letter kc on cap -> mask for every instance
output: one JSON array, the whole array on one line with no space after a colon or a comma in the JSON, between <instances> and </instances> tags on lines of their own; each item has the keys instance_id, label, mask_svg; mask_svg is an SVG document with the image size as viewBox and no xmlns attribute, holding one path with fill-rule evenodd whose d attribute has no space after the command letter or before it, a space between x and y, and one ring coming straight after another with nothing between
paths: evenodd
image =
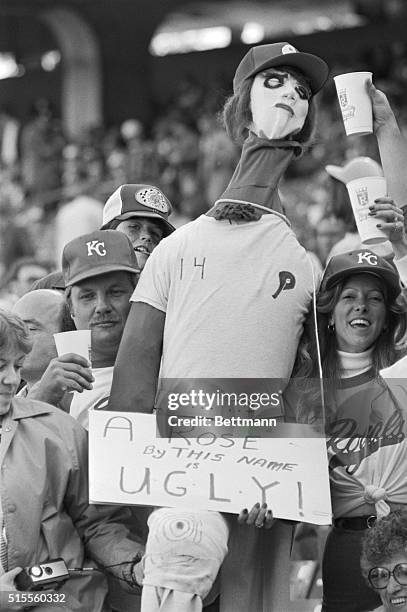
<instances>
[{"instance_id":1,"label":"letter kc on cap","mask_svg":"<svg viewBox=\"0 0 407 612\"><path fill-rule=\"evenodd\" d=\"M67 243L63 250L62 261L62 267L66 288L88 278L116 271L125 271L135 274L139 272L136 256L132 245L128 237L123 233L113 230L98 230L89 234L82 235Z\"/></svg>"},{"instance_id":2,"label":"letter kc on cap","mask_svg":"<svg viewBox=\"0 0 407 612\"><path fill-rule=\"evenodd\" d=\"M380 278L387 287L392 297L396 297L401 291L400 277L395 266L384 258L366 249L360 249L339 254L331 258L326 267L321 283L321 290L327 290L331 288L339 282L349 276L364 273L368 273Z\"/></svg>"}]
</instances>

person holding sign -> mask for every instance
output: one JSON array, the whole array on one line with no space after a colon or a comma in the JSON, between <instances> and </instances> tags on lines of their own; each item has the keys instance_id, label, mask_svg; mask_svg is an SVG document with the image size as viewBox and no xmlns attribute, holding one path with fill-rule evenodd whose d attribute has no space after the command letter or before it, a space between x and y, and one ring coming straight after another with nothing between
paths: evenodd
<instances>
[{"instance_id":1,"label":"person holding sign","mask_svg":"<svg viewBox=\"0 0 407 612\"><path fill-rule=\"evenodd\" d=\"M331 257L324 274L316 300L323 380L319 380L318 365L314 358L317 352L314 313L311 313L299 346L291 387L297 391L297 398L290 402L290 395L287 391L287 403L294 407L300 420L312 421L316 406L321 406L321 382L324 390L327 440L334 524L326 543L323 564L323 612L356 612L373 608L379 598L366 586L360 571L359 562L363 535L376 519L407 503L407 489L404 470L407 458L403 415L407 401L407 387L388 386L378 373L381 369L394 363L403 353L399 343L404 338L407 328L406 308L397 302L401 289L399 274L392 263L365 248Z\"/></svg>"},{"instance_id":2,"label":"person holding sign","mask_svg":"<svg viewBox=\"0 0 407 612\"><path fill-rule=\"evenodd\" d=\"M310 304L314 283L312 266L283 213L278 190L279 182L291 161L302 154L312 135L315 123L315 96L328 78L328 66L321 58L299 51L287 42L252 47L239 64L233 82L234 93L224 108L225 124L230 135L243 143L242 155L229 185L210 211L179 229L160 243L149 257L136 290L116 362L109 408L113 410L153 412L160 366L162 378L280 379L283 386L290 377L304 318ZM239 527L236 522L211 513L211 525L206 529L204 513L195 513L196 519L213 540L212 554L207 547L201 554L217 561L207 566L212 583L222 564L221 612L279 611L287 609L289 574L288 566L292 537L292 525L278 519L268 531ZM164 609L178 612L200 610L207 589L198 593L194 582L188 580L188 570L177 572L177 581L172 580L171 572L188 549L184 540L182 550L172 546L172 557L167 558L168 572L154 573L148 554L163 535L154 528L163 524L164 509L151 515L143 598L152 590L149 611ZM175 602L182 592L184 603L171 606L171 595ZM195 546L191 565L200 555ZM226 547L229 532L229 556ZM172 512L167 520L175 520Z\"/></svg>"}]
</instances>

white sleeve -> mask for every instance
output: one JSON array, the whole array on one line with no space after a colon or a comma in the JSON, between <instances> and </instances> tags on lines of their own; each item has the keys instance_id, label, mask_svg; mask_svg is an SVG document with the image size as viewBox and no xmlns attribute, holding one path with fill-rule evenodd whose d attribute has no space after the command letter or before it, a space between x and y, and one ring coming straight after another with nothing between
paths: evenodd
<instances>
[{"instance_id":1,"label":"white sleeve","mask_svg":"<svg viewBox=\"0 0 407 612\"><path fill-rule=\"evenodd\" d=\"M407 255L404 255L404 256L398 259L396 258L395 257L393 261L399 273L400 277L401 280L404 285L407 285Z\"/></svg>"},{"instance_id":2,"label":"white sleeve","mask_svg":"<svg viewBox=\"0 0 407 612\"><path fill-rule=\"evenodd\" d=\"M144 302L163 312L166 312L170 282L170 250L166 244L165 238L154 250L149 257L141 274L137 285L130 299L133 302Z\"/></svg>"}]
</instances>

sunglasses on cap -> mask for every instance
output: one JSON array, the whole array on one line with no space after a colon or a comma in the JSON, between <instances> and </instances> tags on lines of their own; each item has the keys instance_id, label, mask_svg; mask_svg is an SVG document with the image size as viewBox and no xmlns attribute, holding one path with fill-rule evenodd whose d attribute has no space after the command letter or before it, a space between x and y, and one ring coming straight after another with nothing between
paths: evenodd
<instances>
[{"instance_id":1,"label":"sunglasses on cap","mask_svg":"<svg viewBox=\"0 0 407 612\"><path fill-rule=\"evenodd\" d=\"M393 576L395 581L402 586L407 586L407 563L399 563L394 566L393 570L383 567L377 567L371 568L368 574L368 581L372 588L379 590L384 589L388 586L391 576Z\"/></svg>"}]
</instances>

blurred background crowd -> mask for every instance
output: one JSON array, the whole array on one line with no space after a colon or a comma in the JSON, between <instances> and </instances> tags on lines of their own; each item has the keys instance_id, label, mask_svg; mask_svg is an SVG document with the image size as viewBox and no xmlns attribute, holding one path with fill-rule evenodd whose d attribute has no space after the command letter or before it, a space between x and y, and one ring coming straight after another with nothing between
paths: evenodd
<instances>
[{"instance_id":1,"label":"blurred background crowd","mask_svg":"<svg viewBox=\"0 0 407 612\"><path fill-rule=\"evenodd\" d=\"M101 208L107 198L119 185L127 182L152 184L161 188L173 204L172 224L179 226L205 212L222 192L230 179L239 157L239 150L228 138L218 115L226 98L231 92L231 75L214 73L212 80L202 82L197 74L184 74L174 77L174 86L169 96L153 97L149 121L131 113L126 119L114 122L103 119L72 137L61 116L61 111L44 89L42 96L27 101L26 111L9 93L0 97L0 299L3 305L10 304L28 288L35 279L59 267L60 255L64 244L76 234L100 227ZM367 155L380 162L374 137L346 138L332 79L319 96L318 127L311 153L293 164L281 188L284 207L301 243L318 258L322 267L333 245L353 228L347 197L324 169L327 164L342 164L358 155ZM368 69L373 71L375 85L387 93L403 131L407 131L407 43L399 40L383 41L358 54L340 55L338 61L330 62L332 76L341 72ZM306 39L300 49L306 50ZM324 48L318 50L324 58ZM236 63L242 54L236 53Z\"/></svg>"}]
</instances>

